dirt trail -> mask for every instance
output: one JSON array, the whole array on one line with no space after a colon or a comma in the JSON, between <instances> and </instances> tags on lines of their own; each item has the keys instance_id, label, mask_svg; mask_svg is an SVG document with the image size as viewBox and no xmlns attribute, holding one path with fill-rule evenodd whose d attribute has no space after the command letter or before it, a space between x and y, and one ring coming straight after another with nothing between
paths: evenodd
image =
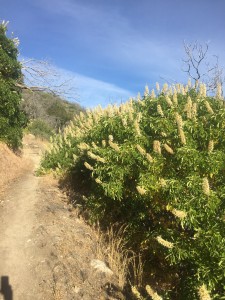
<instances>
[{"instance_id":1,"label":"dirt trail","mask_svg":"<svg viewBox=\"0 0 225 300\"><path fill-rule=\"evenodd\" d=\"M118 297L111 297L106 294L105 287L116 280L110 271L107 275L107 270L102 272L91 267L93 260L98 258L96 252L97 245L96 236L92 229L79 218L76 213L67 203L66 196L57 188L57 182L46 177L42 178L35 176L34 171L39 163L41 150L34 140L28 140L24 148L24 158L33 162L29 170L10 186L0 201L0 276L2 280L8 281L12 288L13 298L6 297L5 289L9 291L3 282L1 288L0 298L5 294L5 300L36 300L83 299L87 300L102 299L123 299Z\"/></svg>"},{"instance_id":2,"label":"dirt trail","mask_svg":"<svg viewBox=\"0 0 225 300\"><path fill-rule=\"evenodd\" d=\"M15 292L14 298L23 299L31 299L36 289L36 285L32 277L32 271L30 268L32 257L31 253L29 253L29 241L35 221L35 215L34 208L37 201L38 201L37 192L38 183L39 179L34 176L32 172L29 172L24 175L8 189L3 199L3 202L1 206L1 221L0 244L1 253L0 260L0 266L1 274L8 276L13 289ZM26 151L26 156L32 157L33 160L37 165L39 156L31 148L30 152Z\"/></svg>"}]
</instances>

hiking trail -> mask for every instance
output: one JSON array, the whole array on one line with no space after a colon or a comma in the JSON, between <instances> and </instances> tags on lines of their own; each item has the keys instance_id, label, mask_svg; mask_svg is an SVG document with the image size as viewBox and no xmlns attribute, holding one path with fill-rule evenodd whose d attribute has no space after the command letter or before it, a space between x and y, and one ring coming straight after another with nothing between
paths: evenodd
<instances>
[{"instance_id":1,"label":"hiking trail","mask_svg":"<svg viewBox=\"0 0 225 300\"><path fill-rule=\"evenodd\" d=\"M57 181L49 176L39 177L35 176L35 171L39 165L43 148L33 137L29 136L24 140L23 157L25 161L30 161L29 168L18 178L8 186L4 194L0 196L0 274L2 287L0 282L0 299L4 299L2 294L9 294L5 299L24 300L65 300L123 299L109 296L106 292L106 288L114 280L112 272L101 271L93 267L93 260L98 259L96 255L97 243L96 235L92 228L88 226L68 202L67 196L59 189ZM11 299L10 295L10 287L13 295Z\"/></svg>"}]
</instances>

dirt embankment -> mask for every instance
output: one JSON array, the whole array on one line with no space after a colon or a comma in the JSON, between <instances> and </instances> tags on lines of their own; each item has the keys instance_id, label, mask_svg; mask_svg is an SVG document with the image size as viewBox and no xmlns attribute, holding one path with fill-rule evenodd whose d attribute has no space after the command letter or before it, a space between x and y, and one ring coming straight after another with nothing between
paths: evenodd
<instances>
[{"instance_id":1,"label":"dirt embankment","mask_svg":"<svg viewBox=\"0 0 225 300\"><path fill-rule=\"evenodd\" d=\"M23 148L16 154L11 150L9 148L6 144L0 142L0 194L10 186L13 182L21 177L25 173L30 171L34 166L34 164L38 165L39 158L41 154L48 145L44 142L36 138L31 134L27 134L23 139ZM34 154L32 158L32 154Z\"/></svg>"},{"instance_id":2,"label":"dirt embankment","mask_svg":"<svg viewBox=\"0 0 225 300\"><path fill-rule=\"evenodd\" d=\"M28 167L25 163L24 165L23 159L19 156L12 152L5 144L1 143L0 144L0 193L3 191L10 182L21 175Z\"/></svg>"},{"instance_id":3,"label":"dirt embankment","mask_svg":"<svg viewBox=\"0 0 225 300\"><path fill-rule=\"evenodd\" d=\"M102 257L98 257L99 245L96 232L82 220L74 209L68 203L67 197L58 187L57 181L48 176L40 178L36 177L34 172L40 161L40 154L42 146L30 137L24 143L23 158L17 158L2 145L5 155L9 155L9 159L5 160L5 171L9 170L6 165L12 166L15 173L8 176L7 182L19 174L16 180L12 181L0 199L0 222L1 226L0 235L0 299L8 293L12 293L14 297L5 299L24 300L73 300L124 299L123 295L114 288L118 285L118 278L105 264ZM22 161L27 164L26 168L19 170Z\"/></svg>"}]
</instances>

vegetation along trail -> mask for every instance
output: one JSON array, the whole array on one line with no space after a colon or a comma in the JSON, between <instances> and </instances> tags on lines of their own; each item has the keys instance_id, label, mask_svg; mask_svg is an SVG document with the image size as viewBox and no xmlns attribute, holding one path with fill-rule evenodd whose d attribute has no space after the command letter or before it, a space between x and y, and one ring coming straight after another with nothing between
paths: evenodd
<instances>
[{"instance_id":1,"label":"vegetation along trail","mask_svg":"<svg viewBox=\"0 0 225 300\"><path fill-rule=\"evenodd\" d=\"M42 145L37 143L31 135L25 138L24 147L24 160L31 160L30 167L22 176L11 184L0 199L0 221L1 225L0 236L0 273L2 284L0 298L10 292L6 284L6 280L11 287L14 300L47 299L109 299L102 287L110 280L114 279L111 271L107 273L107 268L101 271L97 270L93 263L96 258L96 236L92 229L83 222L66 202L66 196L58 189L56 181L48 177L36 177L34 172L39 163Z\"/></svg>"}]
</instances>

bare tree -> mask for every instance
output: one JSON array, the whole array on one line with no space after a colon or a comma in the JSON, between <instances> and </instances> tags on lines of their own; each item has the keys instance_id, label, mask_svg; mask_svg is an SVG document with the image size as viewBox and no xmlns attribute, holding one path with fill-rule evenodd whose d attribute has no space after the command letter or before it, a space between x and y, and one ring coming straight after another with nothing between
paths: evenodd
<instances>
[{"instance_id":1,"label":"bare tree","mask_svg":"<svg viewBox=\"0 0 225 300\"><path fill-rule=\"evenodd\" d=\"M54 65L45 60L27 59L29 60L22 60L21 62L23 77L23 81L16 83L18 87L24 90L38 91L42 91L47 92L60 97L75 100L77 101L77 95L75 87L74 78L68 77L66 80L54 66Z\"/></svg>"},{"instance_id":2,"label":"bare tree","mask_svg":"<svg viewBox=\"0 0 225 300\"><path fill-rule=\"evenodd\" d=\"M219 83L222 86L225 81L225 78L223 72L223 68L219 64L219 59L217 55L212 55L213 59L209 60L208 55L209 45L208 43L202 44L197 41L193 43L186 43L184 40L183 46L184 44L184 49L186 56L183 60L183 71L188 74L188 76L194 80L196 84L200 81L205 83L208 91L214 91Z\"/></svg>"}]
</instances>

